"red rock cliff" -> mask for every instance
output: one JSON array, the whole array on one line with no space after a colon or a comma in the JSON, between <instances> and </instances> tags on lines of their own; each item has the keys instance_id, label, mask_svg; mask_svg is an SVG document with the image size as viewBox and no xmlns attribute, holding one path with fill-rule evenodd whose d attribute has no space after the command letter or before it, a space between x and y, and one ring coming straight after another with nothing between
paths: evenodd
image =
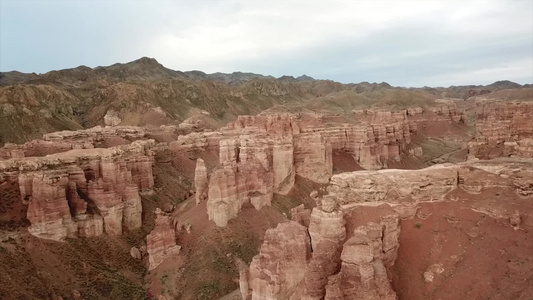
<instances>
[{"instance_id":1,"label":"red rock cliff","mask_svg":"<svg viewBox=\"0 0 533 300\"><path fill-rule=\"evenodd\" d=\"M142 209L139 191L149 189L153 186L152 161L150 148L154 141L138 141L128 145L109 148L78 149L42 157L30 157L0 161L0 173L18 177L21 199L28 202L27 218L31 223L29 231L36 236L58 240L66 237L99 235L105 232L109 234L121 234L124 227L132 230L141 226L141 213Z\"/></svg>"}]
</instances>

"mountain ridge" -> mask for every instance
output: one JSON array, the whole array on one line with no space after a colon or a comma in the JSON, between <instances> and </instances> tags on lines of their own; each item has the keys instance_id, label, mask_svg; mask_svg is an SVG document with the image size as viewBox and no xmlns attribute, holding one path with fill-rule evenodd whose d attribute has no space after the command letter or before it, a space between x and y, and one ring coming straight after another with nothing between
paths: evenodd
<instances>
[{"instance_id":1,"label":"mountain ridge","mask_svg":"<svg viewBox=\"0 0 533 300\"><path fill-rule=\"evenodd\" d=\"M124 63L117 63L107 66L98 66L93 68L83 65L77 67L58 70L52 70L46 73L38 74L34 72L30 73L26 73L15 70L4 72L0 72L0 85L9 85L21 83L31 83L39 79L54 80L62 75L83 78L88 76L92 72L98 75L107 75L113 79L130 80L148 80L171 79L183 78L204 79L229 83L239 81L247 81L257 78L276 78L271 75L266 75L250 72L235 71L231 73L218 72L212 73L208 73L198 70L183 71L173 70L164 66L154 58L146 57L142 57L138 59ZM517 88L530 86L532 84L526 84L522 85L508 80L501 80L485 85L453 85L446 87L421 87L424 88L445 88L454 89L477 88L485 87L490 88ZM277 78L279 80L288 80L305 81L320 80L304 74L297 77L290 75L284 75ZM358 84L364 84L369 82L363 81ZM357 83L345 83L348 85ZM388 85L387 82L381 82Z\"/></svg>"},{"instance_id":2,"label":"mountain ridge","mask_svg":"<svg viewBox=\"0 0 533 300\"><path fill-rule=\"evenodd\" d=\"M221 126L243 114L256 114L275 107L276 110L297 112L326 112L347 116L355 109L379 108L398 109L419 105L434 105L436 99L449 98L465 99L506 89L529 90L528 88L509 81L499 81L487 86L461 86L446 88L413 88L395 87L385 82L377 83L366 82L345 84L329 80L317 80L307 75L275 77L243 72L205 74L200 71L176 71L166 68L155 59L145 57L126 63L117 63L109 66L92 68L85 66L48 72L44 74L24 73L16 71L0 73L0 144L10 142L22 143L40 137L45 133L61 130L76 130L104 124L104 116L109 113L118 117L122 125L148 126L177 125L188 119L197 117L202 112L209 115L204 121L216 127Z\"/></svg>"}]
</instances>

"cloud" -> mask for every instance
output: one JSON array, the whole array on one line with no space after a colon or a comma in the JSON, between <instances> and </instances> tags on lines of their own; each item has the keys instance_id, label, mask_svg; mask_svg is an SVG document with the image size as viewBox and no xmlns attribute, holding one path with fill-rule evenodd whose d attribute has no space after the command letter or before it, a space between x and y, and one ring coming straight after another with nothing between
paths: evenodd
<instances>
[{"instance_id":1,"label":"cloud","mask_svg":"<svg viewBox=\"0 0 533 300\"><path fill-rule=\"evenodd\" d=\"M533 69L528 69L533 55L533 2L528 0L506 1L296 1L116 1L46 1L28 2L2 1L0 69L4 71L10 68L40 72L83 64L94 66L128 61L143 56L154 57L167 67L180 70L201 70L207 72L249 71L277 76L306 74L314 77L348 82L369 81L387 81L392 84L413 86L488 83L502 79L516 80L522 83L533 82ZM25 49L21 53L16 47Z\"/></svg>"}]
</instances>

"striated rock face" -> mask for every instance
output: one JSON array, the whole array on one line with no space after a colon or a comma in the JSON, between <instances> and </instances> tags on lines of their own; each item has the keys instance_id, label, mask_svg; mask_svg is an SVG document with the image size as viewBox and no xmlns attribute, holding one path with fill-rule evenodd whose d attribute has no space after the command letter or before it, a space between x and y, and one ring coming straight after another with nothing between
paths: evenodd
<instances>
[{"instance_id":1,"label":"striated rock face","mask_svg":"<svg viewBox=\"0 0 533 300\"><path fill-rule=\"evenodd\" d=\"M437 120L448 120L450 119L458 123L464 122L464 117L463 113L459 111L453 101L447 100L436 100L441 104L434 107L429 107L424 109L435 113L437 116ZM430 120L436 120L433 116Z\"/></svg>"},{"instance_id":2,"label":"striated rock face","mask_svg":"<svg viewBox=\"0 0 533 300\"><path fill-rule=\"evenodd\" d=\"M331 144L327 143L320 133L313 133L315 134L302 135L294 141L294 154L295 158L294 161L296 174L319 183L327 183L332 174L332 153Z\"/></svg>"},{"instance_id":3,"label":"striated rock face","mask_svg":"<svg viewBox=\"0 0 533 300\"><path fill-rule=\"evenodd\" d=\"M242 115L238 116L236 121L229 123L225 128L229 130L241 129L264 132L268 134L284 136L298 134L300 133L300 126L296 115L287 113L283 113L279 114L269 114L253 116L247 115Z\"/></svg>"},{"instance_id":4,"label":"striated rock face","mask_svg":"<svg viewBox=\"0 0 533 300\"><path fill-rule=\"evenodd\" d=\"M399 236L400 232L399 223L399 219L397 215L386 216L380 223L375 223L371 222L366 225L358 227L354 230L353 236L349 238L343 246L341 255L342 265L340 272L329 279L326 291L325 299L398 299L392 288L387 270L393 266L399 246Z\"/></svg>"},{"instance_id":5,"label":"striated rock face","mask_svg":"<svg viewBox=\"0 0 533 300\"><path fill-rule=\"evenodd\" d=\"M155 228L146 236L149 266L149 270L152 270L161 264L164 260L173 255L179 254L181 247L176 244L175 230L174 230L172 218L168 215L164 213L159 209L156 209L156 213Z\"/></svg>"},{"instance_id":6,"label":"striated rock face","mask_svg":"<svg viewBox=\"0 0 533 300\"><path fill-rule=\"evenodd\" d=\"M309 300L314 299L323 299L328 277L339 271L340 263L341 246L346 237L345 221L343 213L334 199L328 196L324 196L320 201L319 205L312 210L309 225L309 233L313 251L312 256L305 273L304 287L305 287L303 299Z\"/></svg>"},{"instance_id":7,"label":"striated rock face","mask_svg":"<svg viewBox=\"0 0 533 300\"><path fill-rule=\"evenodd\" d=\"M65 186L68 182L67 174L59 172L47 172L32 176L28 176L23 179L31 188L31 195L23 194L24 199L30 198L27 213L27 218L32 224L29 229L30 233L44 238L58 240L67 237L76 237L77 225L72 219L66 197L66 191Z\"/></svg>"},{"instance_id":8,"label":"striated rock face","mask_svg":"<svg viewBox=\"0 0 533 300\"><path fill-rule=\"evenodd\" d=\"M294 281L282 281L283 259L281 248L290 244L285 237L293 231L281 226L275 229L276 235L266 236L260 255L256 256L250 270L250 274L248 281L254 299L302 299L306 300L333 299L398 299L391 285L392 271L399 251L400 218L413 218L421 205L417 202L436 201L457 201L457 195L499 191L518 194L522 200L533 197L533 169L531 160L470 161L455 165L448 164L435 166L420 170L396 170L362 171L334 175L328 188L328 194L317 200L317 205L311 213L302 206L291 209L292 224L308 225L312 256L298 267L303 276L295 274ZM516 231L532 217L529 209L509 211L483 202L472 202L474 209L509 222ZM459 203L468 207L466 198ZM319 193L313 192L313 198ZM351 228L348 234L345 228ZM430 278L428 274L419 274Z\"/></svg>"},{"instance_id":9,"label":"striated rock face","mask_svg":"<svg viewBox=\"0 0 533 300\"><path fill-rule=\"evenodd\" d=\"M274 191L279 194L285 195L289 193L291 189L294 185L295 179L294 156L294 147L291 139L289 137L284 139L280 139L275 142L273 146L273 161L274 187Z\"/></svg>"},{"instance_id":10,"label":"striated rock face","mask_svg":"<svg viewBox=\"0 0 533 300\"><path fill-rule=\"evenodd\" d=\"M220 169L215 170L211 175L209 183L209 189L207 207L207 212L210 220L213 220L217 226L225 227L230 219L236 216L244 203L249 202L258 210L267 205L270 205L273 197L273 177L271 172L267 172L258 161L254 163L249 162L246 164L233 164L227 165Z\"/></svg>"},{"instance_id":11,"label":"striated rock face","mask_svg":"<svg viewBox=\"0 0 533 300\"><path fill-rule=\"evenodd\" d=\"M57 240L67 237L100 235L104 232L108 234L122 234L123 228L132 229L139 228L141 224L142 205L138 190L147 190L153 186L152 161L150 148L154 141L138 141L128 145L109 148L78 149L42 157L32 157L0 161L0 174L10 174L10 177L18 178L18 182L21 198L28 202L27 218L31 224L28 231L39 237Z\"/></svg>"},{"instance_id":12,"label":"striated rock face","mask_svg":"<svg viewBox=\"0 0 533 300\"><path fill-rule=\"evenodd\" d=\"M410 122L408 111L392 112L370 110L358 115L362 124L330 124L324 122L322 115L303 115L281 114L250 116L239 116L235 122L231 122L218 133L193 133L186 136L170 147L187 151L192 149L199 150L216 149L218 145L220 167L215 169L210 176L208 210L209 218L220 226L225 226L228 220L236 216L243 204L249 201L257 208L270 204L272 193L288 194L294 184L296 175L320 183L328 183L333 173L333 151L337 151L350 153L357 163L366 168L384 168L390 160L398 160L411 141L411 134L416 133L416 122ZM451 123L452 109L439 108L438 114L444 115ZM412 151L414 155L420 156L421 148ZM203 198L200 192L197 197ZM419 112L413 111L411 116Z\"/></svg>"},{"instance_id":13,"label":"striated rock face","mask_svg":"<svg viewBox=\"0 0 533 300\"><path fill-rule=\"evenodd\" d=\"M490 188L508 188L525 197L533 195L532 179L533 174L530 170L530 161L519 161L467 162L459 164L451 164L435 165L421 170L403 170L391 169L375 171L362 171L342 173L332 176L328 191L329 195L333 197L341 204L345 206L368 203L387 203L396 205L428 201L442 201L452 191L460 189L472 194L479 194L483 190ZM400 211L405 209L399 206ZM409 215L409 210L404 212Z\"/></svg>"},{"instance_id":14,"label":"striated rock face","mask_svg":"<svg viewBox=\"0 0 533 300\"><path fill-rule=\"evenodd\" d=\"M120 118L118 112L111 109L110 110L109 109L104 117L104 122L105 126L115 126L119 125L122 120Z\"/></svg>"},{"instance_id":15,"label":"striated rock face","mask_svg":"<svg viewBox=\"0 0 533 300\"><path fill-rule=\"evenodd\" d=\"M337 198L341 204L368 202L387 202L392 203L406 201L409 199L416 201L429 201L443 199L446 194L457 187L457 171L458 167L455 165L437 165L419 170L400 170L392 169L376 171L362 171L343 173L334 175L331 180L331 184L328 188L329 194Z\"/></svg>"},{"instance_id":16,"label":"striated rock face","mask_svg":"<svg viewBox=\"0 0 533 300\"><path fill-rule=\"evenodd\" d=\"M180 151L188 151L199 150L201 151L209 149L219 149L219 141L224 138L221 132L216 131L212 132L195 132L185 135L180 135L177 140L170 143L170 148Z\"/></svg>"},{"instance_id":17,"label":"striated rock face","mask_svg":"<svg viewBox=\"0 0 533 300\"><path fill-rule=\"evenodd\" d=\"M21 145L7 144L0 149L0 160L4 160L12 158L17 158L37 156L43 156L68 151L74 149L90 149L100 147L105 144L115 144L111 146L130 143L127 139L139 139L144 138L146 134L144 129L140 127L130 126L120 126L103 128L98 126L89 129L73 131L61 131L52 133L44 134L42 139L33 140Z\"/></svg>"},{"instance_id":18,"label":"striated rock face","mask_svg":"<svg viewBox=\"0 0 533 300\"><path fill-rule=\"evenodd\" d=\"M309 236L310 234L313 249L316 249L321 242L325 240L329 240L336 244L340 243L345 240L346 234L345 223L343 213L339 208L336 200L329 196L324 196L321 200L321 205L313 209L311 213L309 227Z\"/></svg>"},{"instance_id":19,"label":"striated rock face","mask_svg":"<svg viewBox=\"0 0 533 300\"><path fill-rule=\"evenodd\" d=\"M244 135L236 139L228 139L220 141L220 149L219 158L221 167L213 171L210 176L207 209L209 219L214 221L219 226L225 226L229 220L237 215L243 204L249 202L258 210L267 205L270 205L273 197L274 187L274 175L272 166L273 162L272 148L268 148L268 140L265 138L254 139L250 136Z\"/></svg>"},{"instance_id":20,"label":"striated rock face","mask_svg":"<svg viewBox=\"0 0 533 300\"><path fill-rule=\"evenodd\" d=\"M342 150L352 154L356 160L363 168L370 169L376 169L387 167L389 160L400 161L400 155L407 147L411 142L411 135L415 134L417 130L417 122L409 119L410 114L405 110L396 112L376 110L365 110L361 111L353 111L356 118L361 121L361 125L353 125L345 126L341 132L337 134L337 138L340 142L332 143L336 151Z\"/></svg>"},{"instance_id":21,"label":"striated rock face","mask_svg":"<svg viewBox=\"0 0 533 300\"><path fill-rule=\"evenodd\" d=\"M206 166L204 161L200 158L196 161L195 175L195 179L194 183L196 192L195 197L197 205L202 201L203 201L207 198L208 190L208 175Z\"/></svg>"},{"instance_id":22,"label":"striated rock face","mask_svg":"<svg viewBox=\"0 0 533 300\"><path fill-rule=\"evenodd\" d=\"M264 241L261 247L259 254L254 257L250 266L249 281L249 286L253 300L282 299L300 299L294 296L299 291L295 291L300 283L303 279L305 270L310 254L310 243L306 228L298 223L292 222L278 224L277 228L267 230Z\"/></svg>"},{"instance_id":23,"label":"striated rock face","mask_svg":"<svg viewBox=\"0 0 533 300\"><path fill-rule=\"evenodd\" d=\"M310 209L305 209L304 205L302 204L298 206L291 209L290 212L291 216L291 220L296 222L304 226L309 227L311 211Z\"/></svg>"},{"instance_id":24,"label":"striated rock face","mask_svg":"<svg viewBox=\"0 0 533 300\"><path fill-rule=\"evenodd\" d=\"M504 102L482 101L476 102L476 126L477 132L474 141L469 143L469 158L492 159L492 158L513 156L530 158L533 157L533 121L531 118L533 111L533 102L518 102L508 101Z\"/></svg>"}]
</instances>

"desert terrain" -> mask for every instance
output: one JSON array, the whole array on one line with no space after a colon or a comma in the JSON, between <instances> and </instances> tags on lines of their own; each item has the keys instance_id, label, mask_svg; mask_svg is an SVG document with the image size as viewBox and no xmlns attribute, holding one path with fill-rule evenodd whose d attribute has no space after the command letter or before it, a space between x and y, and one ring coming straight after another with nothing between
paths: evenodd
<instances>
[{"instance_id":1,"label":"desert terrain","mask_svg":"<svg viewBox=\"0 0 533 300\"><path fill-rule=\"evenodd\" d=\"M304 76L276 78L252 73L225 73L181 72L168 69L152 58L142 58L129 63L93 68L83 66L40 74L9 72L0 73L0 294L2 299L183 299L304 300L395 299L415 300L432 299L533 299L533 86L502 80L489 85L411 88L394 87L385 82L346 84Z\"/></svg>"}]
</instances>

